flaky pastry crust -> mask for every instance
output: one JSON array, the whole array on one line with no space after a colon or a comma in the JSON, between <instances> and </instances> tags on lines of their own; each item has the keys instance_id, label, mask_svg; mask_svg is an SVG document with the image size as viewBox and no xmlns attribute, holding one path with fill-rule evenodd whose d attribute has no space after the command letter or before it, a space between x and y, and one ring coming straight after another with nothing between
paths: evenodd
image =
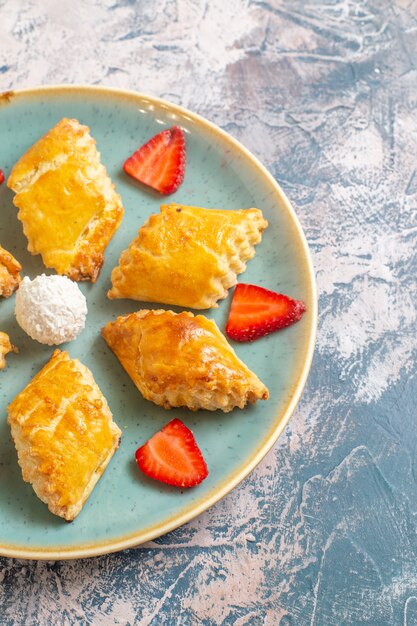
<instances>
[{"instance_id":1,"label":"flaky pastry crust","mask_svg":"<svg viewBox=\"0 0 417 626\"><path fill-rule=\"evenodd\" d=\"M20 272L22 268L20 264L11 253L6 250L0 245L0 297L10 297L18 287L21 280Z\"/></svg>"},{"instance_id":2,"label":"flaky pastry crust","mask_svg":"<svg viewBox=\"0 0 417 626\"><path fill-rule=\"evenodd\" d=\"M55 350L50 360L8 407L8 418L24 480L32 485L39 498L48 505L49 511L69 521L77 516L119 445L121 431L113 421L110 410L90 371L76 359L71 359L66 352Z\"/></svg>"},{"instance_id":3,"label":"flaky pastry crust","mask_svg":"<svg viewBox=\"0 0 417 626\"><path fill-rule=\"evenodd\" d=\"M9 336L5 333L0 331L0 371L6 367L6 361L5 356L10 352L18 352L18 350L10 341Z\"/></svg>"},{"instance_id":4,"label":"flaky pastry crust","mask_svg":"<svg viewBox=\"0 0 417 626\"><path fill-rule=\"evenodd\" d=\"M86 280L96 281L104 259L104 250L120 224L123 213L121 198L116 192L104 166L100 162L100 155L87 127L80 124L77 120L64 118L30 148L15 165L7 182L8 186L15 192L14 203L19 209L18 216L23 225L24 232L28 240L28 250L33 254L41 254L45 265L77 281Z\"/></svg>"},{"instance_id":5,"label":"flaky pastry crust","mask_svg":"<svg viewBox=\"0 0 417 626\"><path fill-rule=\"evenodd\" d=\"M235 407L243 408L247 403L254 403L259 399L267 399L269 394L264 384L239 359L214 322L201 315L194 316L191 312L176 313L162 310L141 310L134 313L119 317L113 322L108 323L102 330L103 337L144 397L167 409L174 407L186 407L194 411L199 409L231 411Z\"/></svg>"},{"instance_id":6,"label":"flaky pastry crust","mask_svg":"<svg viewBox=\"0 0 417 626\"><path fill-rule=\"evenodd\" d=\"M113 271L111 277L112 287L108 294L108 298L127 298L148 302L156 302L198 309L217 307L217 301L227 296L228 289L237 283L237 275L245 270L247 261L255 255L254 245L261 241L263 231L268 224L259 209L233 210L207 209L176 204L161 205L160 213L150 217L143 227L139 229L138 235L120 257L119 264Z\"/></svg>"}]
</instances>

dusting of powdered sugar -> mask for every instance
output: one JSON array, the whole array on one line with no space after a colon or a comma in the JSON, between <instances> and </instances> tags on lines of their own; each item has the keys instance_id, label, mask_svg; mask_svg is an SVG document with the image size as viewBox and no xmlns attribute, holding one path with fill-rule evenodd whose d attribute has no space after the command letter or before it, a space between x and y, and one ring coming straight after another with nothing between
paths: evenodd
<instances>
[{"instance_id":1,"label":"dusting of powdered sugar","mask_svg":"<svg viewBox=\"0 0 417 626\"><path fill-rule=\"evenodd\" d=\"M23 330L33 339L48 345L58 345L75 339L84 327L87 313L87 301L76 283L64 276L55 275L49 276L42 274L32 281L26 276L21 283L16 298L15 312L17 321Z\"/></svg>"}]
</instances>

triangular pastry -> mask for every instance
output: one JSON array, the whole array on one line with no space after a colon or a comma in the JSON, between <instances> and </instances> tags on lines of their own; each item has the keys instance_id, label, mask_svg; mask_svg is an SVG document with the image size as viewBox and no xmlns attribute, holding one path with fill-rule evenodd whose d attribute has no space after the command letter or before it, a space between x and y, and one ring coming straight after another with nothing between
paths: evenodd
<instances>
[{"instance_id":1,"label":"triangular pastry","mask_svg":"<svg viewBox=\"0 0 417 626\"><path fill-rule=\"evenodd\" d=\"M159 214L152 215L139 230L138 235L120 257L119 264L111 274L112 287L108 294L108 298L128 298L136 300L162 303L197 309L217 307L217 300L227 297L227 290L237 283L237 275L245 270L247 261L255 255L254 245L261 241L262 233L268 224L259 209L233 210L207 209L176 204L161 205Z\"/></svg>"},{"instance_id":2,"label":"triangular pastry","mask_svg":"<svg viewBox=\"0 0 417 626\"><path fill-rule=\"evenodd\" d=\"M19 273L22 268L20 264L13 256L13 255L6 250L0 245L0 297L8 297L12 295L19 285L21 278Z\"/></svg>"},{"instance_id":3,"label":"triangular pastry","mask_svg":"<svg viewBox=\"0 0 417 626\"><path fill-rule=\"evenodd\" d=\"M65 351L55 350L50 360L8 407L8 420L17 450L24 481L31 483L38 497L47 504L51 512L69 521L73 520L78 514L113 455L119 444L121 432L112 419L112 415L105 399L94 380L92 373L76 359L71 359Z\"/></svg>"},{"instance_id":4,"label":"triangular pastry","mask_svg":"<svg viewBox=\"0 0 417 626\"><path fill-rule=\"evenodd\" d=\"M191 312L176 313L162 310L141 310L134 313L119 317L113 322L108 323L102 330L103 337L144 397L165 408L184 407L194 410L198 409L231 411L235 407L243 408L247 403L255 403L258 399L268 399L268 390L237 356L214 322L201 315L194 316Z\"/></svg>"},{"instance_id":5,"label":"triangular pastry","mask_svg":"<svg viewBox=\"0 0 417 626\"><path fill-rule=\"evenodd\" d=\"M104 166L100 162L100 155L87 127L80 124L77 120L64 118L25 153L15 165L7 182L8 186L15 192L14 203L19 209L18 216L23 225L24 232L28 240L28 250L33 254L41 254L45 265L75 280L96 280L103 263L104 250L121 222L123 209L120 196L116 192Z\"/></svg>"}]
</instances>

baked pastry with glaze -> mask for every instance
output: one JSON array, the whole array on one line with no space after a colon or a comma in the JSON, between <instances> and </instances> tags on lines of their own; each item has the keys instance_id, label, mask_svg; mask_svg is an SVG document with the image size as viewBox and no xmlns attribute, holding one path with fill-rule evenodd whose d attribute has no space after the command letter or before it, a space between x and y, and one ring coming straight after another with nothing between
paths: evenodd
<instances>
[{"instance_id":1,"label":"baked pastry with glaze","mask_svg":"<svg viewBox=\"0 0 417 626\"><path fill-rule=\"evenodd\" d=\"M259 209L235 210L207 209L176 204L161 205L160 214L152 215L139 230L138 235L120 257L119 264L113 271L111 277L112 287L108 294L108 298L128 298L141 301L162 303L200 309L217 307L217 301L227 296L228 289L237 283L237 275L245 270L247 261L255 255L254 245L261 241L262 233L268 224Z\"/></svg>"},{"instance_id":2,"label":"baked pastry with glaze","mask_svg":"<svg viewBox=\"0 0 417 626\"><path fill-rule=\"evenodd\" d=\"M32 485L38 497L47 504L50 511L68 521L72 521L77 516L119 445L121 431L112 419L112 415L105 399L94 380L92 373L76 359L71 359L66 351L55 350L50 360L8 407L8 418L24 480Z\"/></svg>"},{"instance_id":3,"label":"baked pastry with glaze","mask_svg":"<svg viewBox=\"0 0 417 626\"><path fill-rule=\"evenodd\" d=\"M41 254L45 267L54 268L58 274L64 274L75 281L86 280L96 281L104 259L104 250L120 224L123 213L121 198L116 192L104 166L100 162L100 155L86 125L81 125L77 120L64 118L25 153L15 165L7 181L8 186L15 192L14 203L19 209L18 216L23 225L23 229L28 241L28 250L33 254Z\"/></svg>"},{"instance_id":4,"label":"baked pastry with glaze","mask_svg":"<svg viewBox=\"0 0 417 626\"><path fill-rule=\"evenodd\" d=\"M102 330L103 337L144 397L167 409L174 407L186 407L194 411L199 409L231 411L235 407L243 408L247 403L254 403L259 399L267 399L269 395L266 387L239 359L214 322L201 315L194 316L191 312L176 313L162 310L141 310L134 313L119 317L113 322L108 323Z\"/></svg>"},{"instance_id":5,"label":"baked pastry with glaze","mask_svg":"<svg viewBox=\"0 0 417 626\"><path fill-rule=\"evenodd\" d=\"M22 268L20 264L11 253L6 250L0 245L0 297L10 297L18 287L21 280L20 272Z\"/></svg>"},{"instance_id":6,"label":"baked pastry with glaze","mask_svg":"<svg viewBox=\"0 0 417 626\"><path fill-rule=\"evenodd\" d=\"M6 361L5 356L10 352L18 352L17 348L11 344L9 336L5 333L0 331L0 371L6 367Z\"/></svg>"}]
</instances>

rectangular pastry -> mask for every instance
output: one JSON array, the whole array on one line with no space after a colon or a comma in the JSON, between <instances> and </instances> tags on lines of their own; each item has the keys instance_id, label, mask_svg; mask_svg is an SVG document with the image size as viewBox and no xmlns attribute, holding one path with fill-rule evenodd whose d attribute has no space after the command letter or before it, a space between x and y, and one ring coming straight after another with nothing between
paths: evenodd
<instances>
[{"instance_id":1,"label":"rectangular pastry","mask_svg":"<svg viewBox=\"0 0 417 626\"><path fill-rule=\"evenodd\" d=\"M261 241L263 231L268 225L260 210L255 208L239 210L208 209L175 204L161 206L159 214L152 215L139 230L138 235L120 257L119 264L111 274L112 288L108 293L108 298L130 298L135 300L168 304L197 309L218 307L217 301L227 296L227 290L237 283L237 275L245 270L247 261L255 255L255 245Z\"/></svg>"},{"instance_id":2,"label":"rectangular pastry","mask_svg":"<svg viewBox=\"0 0 417 626\"><path fill-rule=\"evenodd\" d=\"M58 274L64 274L74 280L87 280L96 281L104 259L104 250L120 224L123 213L121 198L116 192L97 151L94 139L90 136L88 127L80 124L77 120L64 118L25 153L15 165L7 182L8 186L15 192L14 203L19 209L18 216L23 225L23 229L28 241L28 250L33 254L41 254L45 267L54 268Z\"/></svg>"},{"instance_id":3,"label":"rectangular pastry","mask_svg":"<svg viewBox=\"0 0 417 626\"><path fill-rule=\"evenodd\" d=\"M8 407L8 418L24 480L30 483L39 498L48 505L49 511L71 522L80 512L85 502L108 464L119 444L121 431L113 421L111 412L89 369L63 351L55 350L50 360Z\"/></svg>"}]
</instances>

